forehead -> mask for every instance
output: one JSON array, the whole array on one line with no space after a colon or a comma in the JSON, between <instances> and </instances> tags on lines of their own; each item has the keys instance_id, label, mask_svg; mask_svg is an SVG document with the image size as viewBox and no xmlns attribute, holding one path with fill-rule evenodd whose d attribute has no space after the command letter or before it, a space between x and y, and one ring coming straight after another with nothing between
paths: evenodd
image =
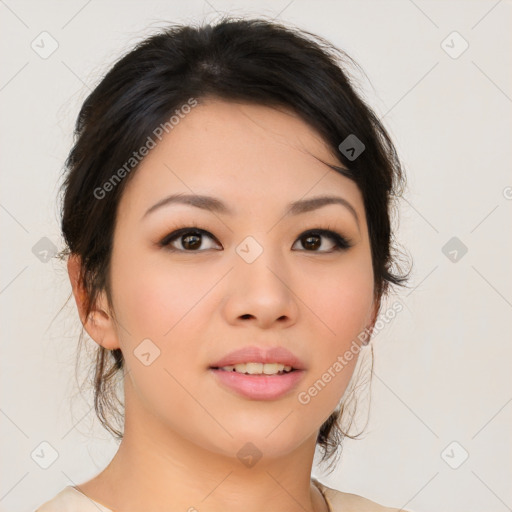
<instances>
[{"instance_id":1,"label":"forehead","mask_svg":"<svg viewBox=\"0 0 512 512\"><path fill-rule=\"evenodd\" d=\"M159 140L155 138L156 145L142 161L124 192L121 203L130 203L130 209L141 210L167 193L177 192L210 194L223 198L230 203L237 201L242 204L256 208L271 199L283 204L305 196L336 191L355 202L362 200L359 191L354 182L328 167L323 162L339 166L343 166L317 131L290 110L244 103L236 103L217 100L207 100L199 103L186 114L182 114Z\"/></svg>"}]
</instances>

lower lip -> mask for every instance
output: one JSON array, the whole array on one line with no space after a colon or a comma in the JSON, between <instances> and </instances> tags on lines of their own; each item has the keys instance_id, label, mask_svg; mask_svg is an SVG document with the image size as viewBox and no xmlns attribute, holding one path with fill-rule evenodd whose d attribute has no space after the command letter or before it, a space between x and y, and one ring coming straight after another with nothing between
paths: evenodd
<instances>
[{"instance_id":1,"label":"lower lip","mask_svg":"<svg viewBox=\"0 0 512 512\"><path fill-rule=\"evenodd\" d=\"M254 400L275 400L285 395L294 389L302 378L305 372L302 370L295 370L284 374L270 375L249 375L240 373L233 371L227 371L216 369L209 370L215 374L220 383L227 388L247 398Z\"/></svg>"}]
</instances>

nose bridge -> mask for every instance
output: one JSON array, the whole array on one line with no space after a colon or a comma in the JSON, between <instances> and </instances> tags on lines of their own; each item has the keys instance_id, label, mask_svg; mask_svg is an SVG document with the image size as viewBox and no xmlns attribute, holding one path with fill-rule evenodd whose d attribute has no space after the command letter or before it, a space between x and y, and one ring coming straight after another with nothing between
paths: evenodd
<instances>
[{"instance_id":1,"label":"nose bridge","mask_svg":"<svg viewBox=\"0 0 512 512\"><path fill-rule=\"evenodd\" d=\"M291 317L295 315L296 309L294 296L291 290L285 259L281 254L280 248L271 246L270 236L264 234L247 236L235 249L230 295L232 302L231 316L239 317L249 315L264 323L268 323L283 317Z\"/></svg>"},{"instance_id":2,"label":"nose bridge","mask_svg":"<svg viewBox=\"0 0 512 512\"><path fill-rule=\"evenodd\" d=\"M245 286L255 286L264 290L270 288L275 292L279 291L284 285L276 275L282 276L281 279L285 279L286 269L286 265L284 260L280 255L280 248L272 246L271 237L266 234L259 234L257 235L248 235L235 249L236 254L235 263L235 271L237 278L241 280Z\"/></svg>"}]
</instances>

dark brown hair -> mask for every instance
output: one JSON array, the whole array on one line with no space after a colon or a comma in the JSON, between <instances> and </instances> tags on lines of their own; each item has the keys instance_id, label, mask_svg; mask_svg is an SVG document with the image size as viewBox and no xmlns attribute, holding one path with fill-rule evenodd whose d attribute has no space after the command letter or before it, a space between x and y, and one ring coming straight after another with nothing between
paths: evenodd
<instances>
[{"instance_id":1,"label":"dark brown hair","mask_svg":"<svg viewBox=\"0 0 512 512\"><path fill-rule=\"evenodd\" d=\"M97 192L130 158L169 117L192 97L199 101L208 97L291 109L320 134L344 167L330 166L357 183L363 196L371 246L375 295L379 300L388 290L390 284L403 285L408 277L392 270L397 267L397 253L392 234L390 216L393 197L399 195L404 178L397 153L389 136L377 117L357 93L346 68L356 63L343 52L322 38L308 32L263 19L239 19L224 16L218 23L195 26L172 25L138 44L115 64L85 100L76 122L74 144L66 161L65 178L63 183L62 232L67 246L60 256L79 255L82 263L80 281L87 294L86 310L89 315L100 291L105 291L110 305L109 268L117 207L126 184L136 172L136 166L103 197L99 198ZM98 346L94 374L95 411L102 425L120 440L122 432L111 424L110 419L116 415L122 418L114 383L123 369L124 359L120 349L110 351ZM323 460L329 459L338 449L344 436L354 437L341 430L339 420L347 406L345 401L320 428L317 442L323 449ZM364 151L355 159L338 147L350 136L355 136L364 146Z\"/></svg>"}]
</instances>

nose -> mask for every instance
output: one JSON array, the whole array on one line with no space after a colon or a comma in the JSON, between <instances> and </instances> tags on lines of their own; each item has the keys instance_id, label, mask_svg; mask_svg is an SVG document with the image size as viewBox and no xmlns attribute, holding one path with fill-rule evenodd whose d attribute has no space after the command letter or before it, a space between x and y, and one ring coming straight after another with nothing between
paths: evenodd
<instances>
[{"instance_id":1,"label":"nose","mask_svg":"<svg viewBox=\"0 0 512 512\"><path fill-rule=\"evenodd\" d=\"M293 289L290 274L282 261L272 255L270 250L264 250L255 261L249 263L239 256L235 262L235 266L230 273L229 289L224 306L224 313L228 322L232 324L238 324L250 322L264 330L276 325L287 327L296 322L298 311L297 296Z\"/></svg>"}]
</instances>

